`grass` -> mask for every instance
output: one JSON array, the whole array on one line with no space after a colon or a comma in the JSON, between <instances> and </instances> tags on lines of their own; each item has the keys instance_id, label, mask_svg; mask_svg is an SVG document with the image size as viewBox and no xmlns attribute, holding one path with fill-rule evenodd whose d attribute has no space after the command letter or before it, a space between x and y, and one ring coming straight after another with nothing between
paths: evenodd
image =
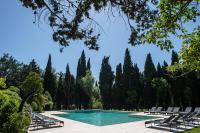
<instances>
[{"instance_id":1,"label":"grass","mask_svg":"<svg viewBox=\"0 0 200 133\"><path fill-rule=\"evenodd\" d=\"M200 133L200 127L196 128L195 128L189 131L183 132L186 133Z\"/></svg>"}]
</instances>

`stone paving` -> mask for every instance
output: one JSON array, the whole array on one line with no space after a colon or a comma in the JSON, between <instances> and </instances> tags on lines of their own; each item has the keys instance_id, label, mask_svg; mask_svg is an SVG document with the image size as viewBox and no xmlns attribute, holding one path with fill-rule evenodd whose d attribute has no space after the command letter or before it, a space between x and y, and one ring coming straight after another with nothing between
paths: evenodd
<instances>
[{"instance_id":1,"label":"stone paving","mask_svg":"<svg viewBox=\"0 0 200 133\"><path fill-rule=\"evenodd\" d=\"M168 131L158 130L159 129L145 128L145 126L144 121L134 122L125 123L112 125L104 126L96 126L80 122L72 120L59 117L52 115L53 114L58 114L63 112L55 111L48 111L42 114L51 117L53 117L60 120L64 121L64 127L60 127L56 128L45 129L33 131L29 131L29 133L169 133ZM144 113L140 112L142 113L134 113L134 115L144 115ZM157 114L156 116L158 116Z\"/></svg>"}]
</instances>

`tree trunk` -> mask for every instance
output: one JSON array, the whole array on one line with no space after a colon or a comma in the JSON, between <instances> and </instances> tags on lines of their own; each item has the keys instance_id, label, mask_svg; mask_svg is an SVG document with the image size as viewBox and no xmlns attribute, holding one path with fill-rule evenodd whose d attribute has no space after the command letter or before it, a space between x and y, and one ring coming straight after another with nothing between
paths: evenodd
<instances>
[{"instance_id":1,"label":"tree trunk","mask_svg":"<svg viewBox=\"0 0 200 133\"><path fill-rule=\"evenodd\" d=\"M18 114L20 112L22 112L24 105L27 99L35 93L35 91L33 91L31 92L24 97L21 102L18 110Z\"/></svg>"}]
</instances>

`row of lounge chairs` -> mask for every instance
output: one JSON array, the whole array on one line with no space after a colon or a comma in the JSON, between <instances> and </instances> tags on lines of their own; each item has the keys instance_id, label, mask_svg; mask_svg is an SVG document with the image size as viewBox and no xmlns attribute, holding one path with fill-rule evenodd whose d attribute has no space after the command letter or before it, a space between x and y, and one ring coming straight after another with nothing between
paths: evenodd
<instances>
[{"instance_id":1,"label":"row of lounge chairs","mask_svg":"<svg viewBox=\"0 0 200 133\"><path fill-rule=\"evenodd\" d=\"M163 113L162 113L163 111L158 112L161 114L167 114L169 111L170 113L172 115L167 118L158 119L154 120L145 121L145 126L146 128L149 123L151 128L155 128L172 131L173 128L173 132L178 132L178 131L182 132L186 130L190 129L194 127L200 126L200 119L198 117L200 114L200 107L196 107L192 113L192 107L186 107L184 111L180 112L180 108L176 107L173 109L169 108ZM158 108L154 110L156 111L150 110L149 111L144 113L151 113L155 114L155 113ZM175 113L172 111L175 110ZM153 107L152 109L154 109ZM159 109L160 111L160 108Z\"/></svg>"},{"instance_id":2,"label":"row of lounge chairs","mask_svg":"<svg viewBox=\"0 0 200 133\"><path fill-rule=\"evenodd\" d=\"M163 109L162 111L163 107L159 107L155 108L157 107L152 107L149 111L145 111L144 113L153 114L162 114L167 115L178 114L182 113L180 114L186 114L192 111L192 107L186 107L185 110L180 112L180 107L168 107L167 110L163 111ZM194 112L200 112L200 107L196 107L194 110Z\"/></svg>"},{"instance_id":3,"label":"row of lounge chairs","mask_svg":"<svg viewBox=\"0 0 200 133\"><path fill-rule=\"evenodd\" d=\"M64 126L64 121L63 121L50 117L37 113L32 113L32 119L30 127L29 131L30 130L37 130L46 128L59 127Z\"/></svg>"}]
</instances>

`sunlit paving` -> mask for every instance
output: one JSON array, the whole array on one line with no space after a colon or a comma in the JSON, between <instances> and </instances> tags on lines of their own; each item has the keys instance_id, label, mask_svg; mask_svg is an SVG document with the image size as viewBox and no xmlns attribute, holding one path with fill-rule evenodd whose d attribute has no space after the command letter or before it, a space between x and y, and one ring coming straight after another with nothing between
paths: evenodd
<instances>
[{"instance_id":1,"label":"sunlit paving","mask_svg":"<svg viewBox=\"0 0 200 133\"><path fill-rule=\"evenodd\" d=\"M0 133L171 133L200 133L200 0L2 0L0 6L0 44Z\"/></svg>"}]
</instances>

